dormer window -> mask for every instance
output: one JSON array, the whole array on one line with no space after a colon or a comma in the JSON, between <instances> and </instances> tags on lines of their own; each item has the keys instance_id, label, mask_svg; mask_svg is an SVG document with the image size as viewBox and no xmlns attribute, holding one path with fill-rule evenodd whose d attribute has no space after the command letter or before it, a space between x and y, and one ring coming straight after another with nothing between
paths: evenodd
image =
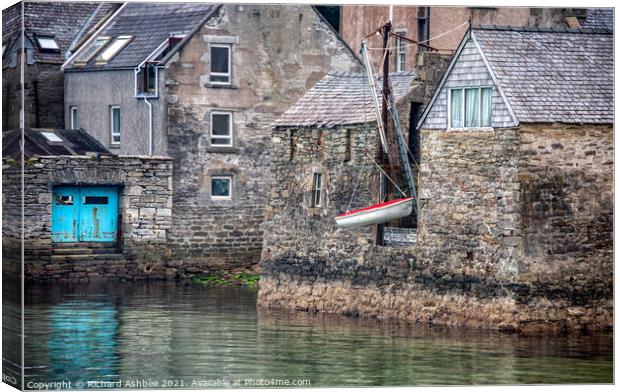
<instances>
[{"instance_id":1,"label":"dormer window","mask_svg":"<svg viewBox=\"0 0 620 392\"><path fill-rule=\"evenodd\" d=\"M35 37L37 44L41 50L48 51L59 51L60 49L54 37L55 36L47 35L40 35L36 34Z\"/></svg>"},{"instance_id":2,"label":"dormer window","mask_svg":"<svg viewBox=\"0 0 620 392\"><path fill-rule=\"evenodd\" d=\"M103 51L96 59L96 64L105 64L115 57L125 46L129 44L133 37L130 35L120 35L109 45Z\"/></svg>"},{"instance_id":3,"label":"dormer window","mask_svg":"<svg viewBox=\"0 0 620 392\"><path fill-rule=\"evenodd\" d=\"M158 70L156 64L151 62L145 62L139 69L136 73L136 97L151 96L157 96L158 76Z\"/></svg>"},{"instance_id":4,"label":"dormer window","mask_svg":"<svg viewBox=\"0 0 620 392\"><path fill-rule=\"evenodd\" d=\"M99 36L84 50L74 59L74 65L78 66L82 66L87 64L112 38L108 36Z\"/></svg>"}]
</instances>

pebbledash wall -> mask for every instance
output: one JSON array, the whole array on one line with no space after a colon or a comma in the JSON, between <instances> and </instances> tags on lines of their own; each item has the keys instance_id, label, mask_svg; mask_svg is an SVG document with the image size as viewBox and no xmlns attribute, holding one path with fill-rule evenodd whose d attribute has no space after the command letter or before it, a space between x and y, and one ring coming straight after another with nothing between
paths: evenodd
<instances>
[{"instance_id":1,"label":"pebbledash wall","mask_svg":"<svg viewBox=\"0 0 620 392\"><path fill-rule=\"evenodd\" d=\"M378 247L372 244L370 228L343 230L336 227L333 217L345 210L355 178L350 170L345 170L337 152L343 148L335 133L327 136L314 155L308 154L303 163L292 164L283 158L275 163L275 173L282 179L280 187L272 192L266 230L259 301L260 306L336 313L437 324L521 331L611 330L613 323L613 258L612 254L613 224L613 130L611 126L596 126L549 124L523 124L519 127L461 132L422 131L422 157L419 190L421 204L417 245L411 248ZM319 212L305 209L298 189L309 189L295 174L312 165L325 165L328 169L326 192L327 207ZM359 186L362 202L372 200L367 192L371 178L363 176ZM308 136L300 142L312 152L312 138Z\"/></svg>"},{"instance_id":2,"label":"pebbledash wall","mask_svg":"<svg viewBox=\"0 0 620 392\"><path fill-rule=\"evenodd\" d=\"M79 281L102 277L129 279L174 275L178 272L175 266L167 265L168 255L166 236L171 224L172 202L172 159L165 157L121 156L96 158L83 156L33 157L25 162L24 182L25 222L24 253L25 275L26 279L65 279ZM121 234L120 248L124 258L91 259L86 261L57 261L52 258L51 224L52 190L55 185L110 185L119 187L119 207ZM18 162L4 160L3 168L3 271L7 273L19 273L20 265L21 194L20 190L21 168Z\"/></svg>"}]
</instances>

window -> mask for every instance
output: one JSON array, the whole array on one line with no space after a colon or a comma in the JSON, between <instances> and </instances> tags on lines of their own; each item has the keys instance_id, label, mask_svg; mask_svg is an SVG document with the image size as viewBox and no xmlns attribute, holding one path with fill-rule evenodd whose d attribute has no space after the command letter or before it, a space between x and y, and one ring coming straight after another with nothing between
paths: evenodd
<instances>
[{"instance_id":1,"label":"window","mask_svg":"<svg viewBox=\"0 0 620 392\"><path fill-rule=\"evenodd\" d=\"M154 63L146 62L140 69L136 74L136 96L140 97L143 96L157 96L158 76L158 72L157 67Z\"/></svg>"},{"instance_id":2,"label":"window","mask_svg":"<svg viewBox=\"0 0 620 392\"><path fill-rule=\"evenodd\" d=\"M404 39L398 38L397 39L396 64L396 71L398 72L406 70L406 57L407 43ZM397 31L396 34L399 35L404 36L406 32L404 31Z\"/></svg>"},{"instance_id":3,"label":"window","mask_svg":"<svg viewBox=\"0 0 620 392\"><path fill-rule=\"evenodd\" d=\"M110 106L110 118L111 140L111 144L120 144L121 140L121 128L120 107L118 106Z\"/></svg>"},{"instance_id":4,"label":"window","mask_svg":"<svg viewBox=\"0 0 620 392\"><path fill-rule=\"evenodd\" d=\"M210 130L211 146L231 147L233 146L232 133L232 113L228 112L211 112Z\"/></svg>"},{"instance_id":5,"label":"window","mask_svg":"<svg viewBox=\"0 0 620 392\"><path fill-rule=\"evenodd\" d=\"M73 196L71 196L57 195L56 197L55 204L58 205L73 205Z\"/></svg>"},{"instance_id":6,"label":"window","mask_svg":"<svg viewBox=\"0 0 620 392\"><path fill-rule=\"evenodd\" d=\"M84 202L83 204L87 205L91 204L92 206L93 204L100 205L107 205L108 203L108 197L106 196L85 196L84 198Z\"/></svg>"},{"instance_id":7,"label":"window","mask_svg":"<svg viewBox=\"0 0 620 392\"><path fill-rule=\"evenodd\" d=\"M449 128L466 128L487 127L491 127L492 91L492 87L472 87L470 88L454 88L449 90Z\"/></svg>"},{"instance_id":8,"label":"window","mask_svg":"<svg viewBox=\"0 0 620 392\"><path fill-rule=\"evenodd\" d=\"M226 45L212 44L210 48L210 58L211 62L210 75L210 82L216 84L231 84L231 60L230 52L231 48L230 45Z\"/></svg>"},{"instance_id":9,"label":"window","mask_svg":"<svg viewBox=\"0 0 620 392\"><path fill-rule=\"evenodd\" d=\"M41 132L41 133L48 141L53 142L63 142L63 138L62 140L56 133L52 132Z\"/></svg>"},{"instance_id":10,"label":"window","mask_svg":"<svg viewBox=\"0 0 620 392\"><path fill-rule=\"evenodd\" d=\"M418 42L430 45L429 41L429 27L430 11L430 7L418 7L417 28L418 32L417 36ZM418 52L426 51L428 48L421 45L417 45L418 49Z\"/></svg>"},{"instance_id":11,"label":"window","mask_svg":"<svg viewBox=\"0 0 620 392\"><path fill-rule=\"evenodd\" d=\"M213 176L211 179L211 199L232 199L232 176Z\"/></svg>"},{"instance_id":12,"label":"window","mask_svg":"<svg viewBox=\"0 0 620 392\"><path fill-rule=\"evenodd\" d=\"M116 38L111 44L107 46L105 50L97 57L96 62L98 64L104 64L108 62L126 46L132 39L132 35L121 35Z\"/></svg>"},{"instance_id":13,"label":"window","mask_svg":"<svg viewBox=\"0 0 620 392\"><path fill-rule=\"evenodd\" d=\"M322 173L313 173L313 182L311 200L311 207L321 207L322 200L321 196L322 190Z\"/></svg>"},{"instance_id":14,"label":"window","mask_svg":"<svg viewBox=\"0 0 620 392\"><path fill-rule=\"evenodd\" d=\"M102 36L95 39L93 43L84 50L74 59L74 63L76 66L83 65L87 64L111 39L109 36Z\"/></svg>"},{"instance_id":15,"label":"window","mask_svg":"<svg viewBox=\"0 0 620 392\"><path fill-rule=\"evenodd\" d=\"M70 129L74 130L79 128L78 127L77 112L77 107L73 106L71 106L70 109Z\"/></svg>"},{"instance_id":16,"label":"window","mask_svg":"<svg viewBox=\"0 0 620 392\"><path fill-rule=\"evenodd\" d=\"M59 51L59 47L53 36L52 36L35 35L36 40L38 45L41 50L55 51Z\"/></svg>"}]
</instances>

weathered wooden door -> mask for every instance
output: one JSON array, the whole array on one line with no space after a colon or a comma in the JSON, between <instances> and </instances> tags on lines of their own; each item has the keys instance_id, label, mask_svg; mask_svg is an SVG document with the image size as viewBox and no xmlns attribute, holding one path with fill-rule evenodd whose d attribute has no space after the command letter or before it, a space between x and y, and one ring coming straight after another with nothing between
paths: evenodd
<instances>
[{"instance_id":1,"label":"weathered wooden door","mask_svg":"<svg viewBox=\"0 0 620 392\"><path fill-rule=\"evenodd\" d=\"M52 218L51 233L52 241L57 242L77 242L78 205L80 196L78 187L57 187L53 189L52 200Z\"/></svg>"},{"instance_id":2,"label":"weathered wooden door","mask_svg":"<svg viewBox=\"0 0 620 392\"><path fill-rule=\"evenodd\" d=\"M64 187L54 187L52 210L52 241L57 242L116 242L118 225L118 189L114 187Z\"/></svg>"},{"instance_id":3,"label":"weathered wooden door","mask_svg":"<svg viewBox=\"0 0 620 392\"><path fill-rule=\"evenodd\" d=\"M118 206L118 192L116 187L88 187L81 189L81 202L79 214L79 232L78 230L79 241L88 242L112 242L116 240L117 234Z\"/></svg>"}]
</instances>

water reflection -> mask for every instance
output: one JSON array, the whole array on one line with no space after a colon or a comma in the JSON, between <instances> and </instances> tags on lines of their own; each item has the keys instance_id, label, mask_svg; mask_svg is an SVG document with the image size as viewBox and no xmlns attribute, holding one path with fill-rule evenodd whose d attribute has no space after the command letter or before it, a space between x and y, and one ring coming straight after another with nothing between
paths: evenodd
<instances>
[{"instance_id":1,"label":"water reflection","mask_svg":"<svg viewBox=\"0 0 620 392\"><path fill-rule=\"evenodd\" d=\"M192 387L193 380L306 379L314 386L380 385L580 383L612 383L612 336L556 338L532 337L408 327L368 320L256 310L256 290L222 287L207 287L159 282L155 283L106 283L75 286L51 285L29 285L26 295L26 379L35 381L118 380L183 380L183 387Z\"/></svg>"}]
</instances>

